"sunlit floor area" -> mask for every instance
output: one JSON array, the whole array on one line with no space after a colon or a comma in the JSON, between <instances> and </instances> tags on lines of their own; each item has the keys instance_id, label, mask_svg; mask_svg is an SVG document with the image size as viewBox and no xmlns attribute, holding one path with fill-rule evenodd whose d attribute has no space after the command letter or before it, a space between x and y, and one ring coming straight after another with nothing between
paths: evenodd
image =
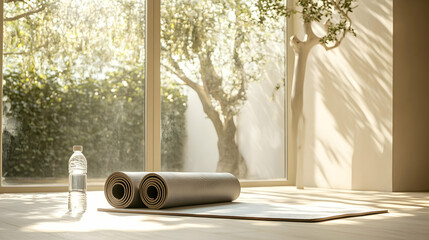
<instances>
[{"instance_id":1,"label":"sunlit floor area","mask_svg":"<svg viewBox=\"0 0 429 240\"><path fill-rule=\"evenodd\" d=\"M188 217L175 217L152 215L98 212L97 208L109 206L102 192L88 192L88 210L81 216L70 216L67 212L67 193L5 194L0 194L0 239L41 239L45 240L56 239L140 239L223 239L375 239L429 239L429 192L397 193L369 191L355 191L320 189L310 189L298 190L293 187L266 187L264 188L243 188L239 201L263 201L280 203L301 204L305 205L317 202L325 202L388 209L389 213L341 219L317 223L279 222Z\"/></svg>"}]
</instances>

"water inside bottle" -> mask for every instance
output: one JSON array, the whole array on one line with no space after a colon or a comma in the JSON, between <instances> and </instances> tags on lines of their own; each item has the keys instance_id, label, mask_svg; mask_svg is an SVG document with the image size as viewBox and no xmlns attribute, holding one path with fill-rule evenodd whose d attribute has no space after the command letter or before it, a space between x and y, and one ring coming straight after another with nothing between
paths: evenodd
<instances>
[{"instance_id":1,"label":"water inside bottle","mask_svg":"<svg viewBox=\"0 0 429 240\"><path fill-rule=\"evenodd\" d=\"M71 173L69 176L69 191L75 191L86 192L86 186L87 176L86 174L78 173Z\"/></svg>"}]
</instances>

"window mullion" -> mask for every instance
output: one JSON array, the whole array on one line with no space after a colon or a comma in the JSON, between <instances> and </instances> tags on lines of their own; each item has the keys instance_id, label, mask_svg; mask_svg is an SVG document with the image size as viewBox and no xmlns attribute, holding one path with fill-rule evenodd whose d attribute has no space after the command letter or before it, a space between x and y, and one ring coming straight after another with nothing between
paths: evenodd
<instances>
[{"instance_id":1,"label":"window mullion","mask_svg":"<svg viewBox=\"0 0 429 240\"><path fill-rule=\"evenodd\" d=\"M145 171L161 171L161 145L160 112L161 108L160 95L160 26L160 0L147 0L146 5L146 85L145 92L146 96L145 103Z\"/></svg>"},{"instance_id":2,"label":"window mullion","mask_svg":"<svg viewBox=\"0 0 429 240\"><path fill-rule=\"evenodd\" d=\"M1 47L0 50L0 80L1 78L0 85L0 100L1 98L0 105L0 112L1 116L3 116L3 69L3 47ZM3 146L2 141L2 131L3 131L2 127L1 127L0 132L0 193L3 192L2 189L2 175L3 177L2 167L3 163L2 162L3 157L2 155L3 149L2 151ZM3 9L4 1L0 0L0 12L1 10L0 19L0 41L3 45ZM3 121L3 117L1 117L0 117L0 126L2 126L3 126L2 119Z\"/></svg>"}]
</instances>

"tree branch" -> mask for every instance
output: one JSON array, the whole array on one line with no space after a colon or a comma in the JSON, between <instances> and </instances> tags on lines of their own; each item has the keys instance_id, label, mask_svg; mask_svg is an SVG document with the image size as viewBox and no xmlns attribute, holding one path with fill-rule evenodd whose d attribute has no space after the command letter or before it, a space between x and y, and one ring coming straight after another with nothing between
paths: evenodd
<instances>
[{"instance_id":1,"label":"tree branch","mask_svg":"<svg viewBox=\"0 0 429 240\"><path fill-rule=\"evenodd\" d=\"M13 17L8 18L4 18L3 20L4 22L13 21L26 17L31 15L42 11L45 10L46 6L42 6L41 8L34 10L21 14L18 15Z\"/></svg>"},{"instance_id":2,"label":"tree branch","mask_svg":"<svg viewBox=\"0 0 429 240\"><path fill-rule=\"evenodd\" d=\"M193 51L197 53L198 59L200 63L200 72L202 83L202 87L206 96L204 96L207 100L212 110L215 110L211 102L211 98L215 100L219 103L221 109L221 113L225 116L228 112L228 104L227 100L225 96L225 92L222 87L223 82L223 78L217 74L211 58L213 52L209 49L203 49L203 45L201 44L200 39L207 39L203 32L194 29L192 32L192 38L194 42L193 47ZM216 114L219 118L219 114L217 111Z\"/></svg>"},{"instance_id":3,"label":"tree branch","mask_svg":"<svg viewBox=\"0 0 429 240\"><path fill-rule=\"evenodd\" d=\"M4 0L4 3L8 3L17 2L26 2L23 0Z\"/></svg>"},{"instance_id":4,"label":"tree branch","mask_svg":"<svg viewBox=\"0 0 429 240\"><path fill-rule=\"evenodd\" d=\"M4 52L3 55L21 55L28 54L26 52Z\"/></svg>"},{"instance_id":5,"label":"tree branch","mask_svg":"<svg viewBox=\"0 0 429 240\"><path fill-rule=\"evenodd\" d=\"M339 46L344 38L345 38L346 33L350 31L346 29L343 32L342 36L338 39L336 40L334 45L330 46L329 47L326 43L322 43L322 45L325 49L326 51L331 50Z\"/></svg>"},{"instance_id":6,"label":"tree branch","mask_svg":"<svg viewBox=\"0 0 429 240\"><path fill-rule=\"evenodd\" d=\"M314 34L312 27L311 22L305 22L304 24L304 28L307 39L303 40L306 41L310 41L316 38L318 39L316 40L320 39Z\"/></svg>"},{"instance_id":7,"label":"tree branch","mask_svg":"<svg viewBox=\"0 0 429 240\"><path fill-rule=\"evenodd\" d=\"M204 111L212 122L219 137L223 134L223 126L222 122L218 113L212 106L210 98L204 88L200 85L188 78L180 68L176 61L173 60L170 55L169 59L173 67L171 67L163 63L162 66L166 67L170 72L174 74L187 85L195 91L199 97L203 106Z\"/></svg>"},{"instance_id":8,"label":"tree branch","mask_svg":"<svg viewBox=\"0 0 429 240\"><path fill-rule=\"evenodd\" d=\"M335 9L339 12L342 17L346 19L346 23L347 21L349 24L349 26L344 28L341 37L335 41L334 45L330 46L328 46L326 42L322 43L322 45L325 49L326 51L331 50L339 46L345 37L347 33L351 31L352 22L349 16L348 17L348 13L344 12L344 10L340 8L340 7L336 1L335 0L331 0L331 2ZM325 25L326 27L326 22Z\"/></svg>"},{"instance_id":9,"label":"tree branch","mask_svg":"<svg viewBox=\"0 0 429 240\"><path fill-rule=\"evenodd\" d=\"M239 49L243 41L243 39L241 35L239 35L243 33L242 32L240 28L239 34L235 36L234 43L234 51L233 55L234 63L235 68L239 71L241 79L241 82L240 87L236 95L229 98L229 104L235 105L235 101L236 102L240 99L246 95L247 79L244 69L244 67L239 55L237 49Z\"/></svg>"},{"instance_id":10,"label":"tree branch","mask_svg":"<svg viewBox=\"0 0 429 240\"><path fill-rule=\"evenodd\" d=\"M198 58L200 62L200 69L201 79L203 83L203 86L207 92L211 94L213 98L221 102L223 101L222 96L223 92L222 88L223 78L221 77L217 74L215 69L211 60L211 52L207 50L207 53L200 53L198 54ZM203 50L199 49L197 49L201 52Z\"/></svg>"},{"instance_id":11,"label":"tree branch","mask_svg":"<svg viewBox=\"0 0 429 240\"><path fill-rule=\"evenodd\" d=\"M302 41L298 39L299 38L295 35L291 35L289 43L290 45L293 49L295 53L298 53L301 47L302 43Z\"/></svg>"},{"instance_id":12,"label":"tree branch","mask_svg":"<svg viewBox=\"0 0 429 240\"><path fill-rule=\"evenodd\" d=\"M192 32L192 48L195 53L197 53L198 59L200 63L200 73L202 82L202 86L205 92L211 96L214 100L218 101L221 106L221 110L224 114L226 112L224 95L225 94L222 88L223 78L218 75L214 67L211 58L213 52L209 49L203 49L203 45L200 39L206 39L205 33L204 31L200 31L195 27Z\"/></svg>"},{"instance_id":13,"label":"tree branch","mask_svg":"<svg viewBox=\"0 0 429 240\"><path fill-rule=\"evenodd\" d=\"M162 64L163 67L168 68L166 69L175 75L179 78L187 85L196 91L197 91L198 86L201 86L186 76L186 75L180 68L177 63L174 60L170 59L170 63L174 66L172 67L171 67L165 64Z\"/></svg>"}]
</instances>

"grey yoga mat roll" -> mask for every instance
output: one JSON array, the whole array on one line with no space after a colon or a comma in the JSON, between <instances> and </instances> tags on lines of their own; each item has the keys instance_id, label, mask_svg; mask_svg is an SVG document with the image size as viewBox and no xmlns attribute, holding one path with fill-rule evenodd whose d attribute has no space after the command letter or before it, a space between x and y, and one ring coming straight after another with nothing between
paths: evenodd
<instances>
[{"instance_id":1,"label":"grey yoga mat roll","mask_svg":"<svg viewBox=\"0 0 429 240\"><path fill-rule=\"evenodd\" d=\"M105 196L110 205L117 208L135 208L146 207L154 209L211 203L227 202L237 199L240 194L241 188L239 181L235 176L229 173L210 173L188 172L160 172L156 173L142 172L113 172L107 179L104 188Z\"/></svg>"},{"instance_id":2,"label":"grey yoga mat roll","mask_svg":"<svg viewBox=\"0 0 429 240\"><path fill-rule=\"evenodd\" d=\"M150 173L143 177L139 187L140 196L143 202L148 208L157 209L181 206L211 203L228 202L237 199L240 194L241 188L239 181L235 176L229 173L210 173L188 172L160 172L158 173Z\"/></svg>"}]
</instances>

